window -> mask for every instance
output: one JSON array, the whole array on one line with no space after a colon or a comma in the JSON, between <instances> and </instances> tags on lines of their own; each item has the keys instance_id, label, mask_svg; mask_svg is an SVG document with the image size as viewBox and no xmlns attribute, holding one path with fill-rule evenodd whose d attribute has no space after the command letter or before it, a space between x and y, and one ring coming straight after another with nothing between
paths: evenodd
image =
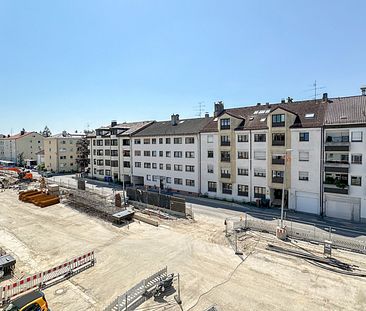
<instances>
[{"instance_id":1,"label":"window","mask_svg":"<svg viewBox=\"0 0 366 311\"><path fill-rule=\"evenodd\" d=\"M283 114L276 114L272 115L272 126L275 127L280 127L285 126L285 115Z\"/></svg>"},{"instance_id":2,"label":"window","mask_svg":"<svg viewBox=\"0 0 366 311\"><path fill-rule=\"evenodd\" d=\"M207 167L207 172L210 173L214 173L214 166L212 164L208 164Z\"/></svg>"},{"instance_id":3,"label":"window","mask_svg":"<svg viewBox=\"0 0 366 311\"><path fill-rule=\"evenodd\" d=\"M208 181L208 191L211 192L217 192L217 184L216 182Z\"/></svg>"},{"instance_id":4,"label":"window","mask_svg":"<svg viewBox=\"0 0 366 311\"><path fill-rule=\"evenodd\" d=\"M257 177L266 177L266 170L264 169L259 168L255 168L254 171L254 176Z\"/></svg>"},{"instance_id":5,"label":"window","mask_svg":"<svg viewBox=\"0 0 366 311\"><path fill-rule=\"evenodd\" d=\"M220 122L220 126L221 130L228 129L230 129L230 119L228 118L224 118L226 119L221 119Z\"/></svg>"},{"instance_id":6,"label":"window","mask_svg":"<svg viewBox=\"0 0 366 311\"><path fill-rule=\"evenodd\" d=\"M238 142L248 142L248 135L238 135Z\"/></svg>"},{"instance_id":7,"label":"window","mask_svg":"<svg viewBox=\"0 0 366 311\"><path fill-rule=\"evenodd\" d=\"M248 159L249 157L249 153L246 151L238 151L238 159Z\"/></svg>"},{"instance_id":8,"label":"window","mask_svg":"<svg viewBox=\"0 0 366 311\"><path fill-rule=\"evenodd\" d=\"M194 172L194 166L190 165L186 165L185 168L186 172Z\"/></svg>"},{"instance_id":9,"label":"window","mask_svg":"<svg viewBox=\"0 0 366 311\"><path fill-rule=\"evenodd\" d=\"M93 140L93 146L97 145L96 144L96 140L94 138ZM49 141L49 144L51 144L51 141Z\"/></svg>"},{"instance_id":10,"label":"window","mask_svg":"<svg viewBox=\"0 0 366 311\"><path fill-rule=\"evenodd\" d=\"M185 157L188 158L194 158L194 152L192 151L186 151L185 153Z\"/></svg>"},{"instance_id":11,"label":"window","mask_svg":"<svg viewBox=\"0 0 366 311\"><path fill-rule=\"evenodd\" d=\"M254 159L257 160L266 160L266 151L254 151Z\"/></svg>"},{"instance_id":12,"label":"window","mask_svg":"<svg viewBox=\"0 0 366 311\"><path fill-rule=\"evenodd\" d=\"M130 144L130 140L128 139L123 139L122 144L124 146L129 146Z\"/></svg>"},{"instance_id":13,"label":"window","mask_svg":"<svg viewBox=\"0 0 366 311\"><path fill-rule=\"evenodd\" d=\"M151 153L149 152L151 151L145 150L144 152L144 156L150 156Z\"/></svg>"},{"instance_id":14,"label":"window","mask_svg":"<svg viewBox=\"0 0 366 311\"><path fill-rule=\"evenodd\" d=\"M243 176L248 176L248 169L246 168L238 168L238 175Z\"/></svg>"},{"instance_id":15,"label":"window","mask_svg":"<svg viewBox=\"0 0 366 311\"><path fill-rule=\"evenodd\" d=\"M171 164L166 164L166 170L171 170Z\"/></svg>"},{"instance_id":16,"label":"window","mask_svg":"<svg viewBox=\"0 0 366 311\"><path fill-rule=\"evenodd\" d=\"M352 132L351 135L351 141L354 142L362 142L362 132L360 131L354 131L356 132Z\"/></svg>"},{"instance_id":17,"label":"window","mask_svg":"<svg viewBox=\"0 0 366 311\"><path fill-rule=\"evenodd\" d=\"M60 159L66 159L66 156L60 156Z\"/></svg>"},{"instance_id":18,"label":"window","mask_svg":"<svg viewBox=\"0 0 366 311\"><path fill-rule=\"evenodd\" d=\"M118 160L111 160L111 167L118 167Z\"/></svg>"},{"instance_id":19,"label":"window","mask_svg":"<svg viewBox=\"0 0 366 311\"><path fill-rule=\"evenodd\" d=\"M221 151L221 162L230 162L230 152L228 151Z\"/></svg>"},{"instance_id":20,"label":"window","mask_svg":"<svg viewBox=\"0 0 366 311\"><path fill-rule=\"evenodd\" d=\"M105 175L107 176L111 176L111 170L105 170Z\"/></svg>"},{"instance_id":21,"label":"window","mask_svg":"<svg viewBox=\"0 0 366 311\"><path fill-rule=\"evenodd\" d=\"M151 175L146 175L146 179L149 181L151 181Z\"/></svg>"},{"instance_id":22,"label":"window","mask_svg":"<svg viewBox=\"0 0 366 311\"><path fill-rule=\"evenodd\" d=\"M195 181L190 179L186 179L186 186L195 186Z\"/></svg>"},{"instance_id":23,"label":"window","mask_svg":"<svg viewBox=\"0 0 366 311\"><path fill-rule=\"evenodd\" d=\"M124 161L123 163L123 167L126 168L130 168L130 162L128 161Z\"/></svg>"},{"instance_id":24,"label":"window","mask_svg":"<svg viewBox=\"0 0 366 311\"><path fill-rule=\"evenodd\" d=\"M159 138L159 144L163 144L163 138Z\"/></svg>"},{"instance_id":25,"label":"window","mask_svg":"<svg viewBox=\"0 0 366 311\"><path fill-rule=\"evenodd\" d=\"M97 149L97 154L98 156L102 156L103 154L103 150L101 149Z\"/></svg>"},{"instance_id":26,"label":"window","mask_svg":"<svg viewBox=\"0 0 366 311\"><path fill-rule=\"evenodd\" d=\"M162 170L164 170L164 164L160 163L159 165L159 169Z\"/></svg>"},{"instance_id":27,"label":"window","mask_svg":"<svg viewBox=\"0 0 366 311\"><path fill-rule=\"evenodd\" d=\"M158 181L159 180L159 176L155 175L153 175L152 178L153 181Z\"/></svg>"},{"instance_id":28,"label":"window","mask_svg":"<svg viewBox=\"0 0 366 311\"><path fill-rule=\"evenodd\" d=\"M145 138L143 141L144 144L150 144L150 139L149 138Z\"/></svg>"},{"instance_id":29,"label":"window","mask_svg":"<svg viewBox=\"0 0 366 311\"><path fill-rule=\"evenodd\" d=\"M170 178L172 177L166 177L166 183L171 184L172 179Z\"/></svg>"},{"instance_id":30,"label":"window","mask_svg":"<svg viewBox=\"0 0 366 311\"><path fill-rule=\"evenodd\" d=\"M141 168L141 162L135 162L135 167L137 168Z\"/></svg>"},{"instance_id":31,"label":"window","mask_svg":"<svg viewBox=\"0 0 366 311\"><path fill-rule=\"evenodd\" d=\"M351 185L356 186L361 186L361 176L351 176Z\"/></svg>"},{"instance_id":32,"label":"window","mask_svg":"<svg viewBox=\"0 0 366 311\"><path fill-rule=\"evenodd\" d=\"M134 144L141 144L141 140L139 139L135 139L134 142Z\"/></svg>"},{"instance_id":33,"label":"window","mask_svg":"<svg viewBox=\"0 0 366 311\"><path fill-rule=\"evenodd\" d=\"M174 171L183 171L183 166L182 165L174 164Z\"/></svg>"},{"instance_id":34,"label":"window","mask_svg":"<svg viewBox=\"0 0 366 311\"><path fill-rule=\"evenodd\" d=\"M230 146L230 140L228 135L225 135L221 136L221 146Z\"/></svg>"},{"instance_id":35,"label":"window","mask_svg":"<svg viewBox=\"0 0 366 311\"><path fill-rule=\"evenodd\" d=\"M266 134L255 134L254 137L254 141L257 142L266 142Z\"/></svg>"},{"instance_id":36,"label":"window","mask_svg":"<svg viewBox=\"0 0 366 311\"><path fill-rule=\"evenodd\" d=\"M214 152L212 150L208 150L208 152L207 157L210 158L214 158Z\"/></svg>"},{"instance_id":37,"label":"window","mask_svg":"<svg viewBox=\"0 0 366 311\"><path fill-rule=\"evenodd\" d=\"M157 169L157 163L152 163L152 169Z\"/></svg>"},{"instance_id":38,"label":"window","mask_svg":"<svg viewBox=\"0 0 366 311\"><path fill-rule=\"evenodd\" d=\"M174 144L182 144L182 138L180 137L178 138L174 138Z\"/></svg>"},{"instance_id":39,"label":"window","mask_svg":"<svg viewBox=\"0 0 366 311\"><path fill-rule=\"evenodd\" d=\"M105 166L111 166L111 160L105 160Z\"/></svg>"},{"instance_id":40,"label":"window","mask_svg":"<svg viewBox=\"0 0 366 311\"><path fill-rule=\"evenodd\" d=\"M222 193L227 194L232 194L232 184L230 183L223 183L222 186Z\"/></svg>"},{"instance_id":41,"label":"window","mask_svg":"<svg viewBox=\"0 0 366 311\"><path fill-rule=\"evenodd\" d=\"M181 185L183 184L183 182L182 178L174 178L174 184Z\"/></svg>"},{"instance_id":42,"label":"window","mask_svg":"<svg viewBox=\"0 0 366 311\"><path fill-rule=\"evenodd\" d=\"M299 154L299 161L309 161L309 152L304 152L300 151Z\"/></svg>"},{"instance_id":43,"label":"window","mask_svg":"<svg viewBox=\"0 0 366 311\"><path fill-rule=\"evenodd\" d=\"M156 157L157 155L157 151L152 151L151 153L152 157Z\"/></svg>"},{"instance_id":44,"label":"window","mask_svg":"<svg viewBox=\"0 0 366 311\"><path fill-rule=\"evenodd\" d=\"M164 156L164 152L163 151L159 151L159 157L163 157Z\"/></svg>"},{"instance_id":45,"label":"window","mask_svg":"<svg viewBox=\"0 0 366 311\"><path fill-rule=\"evenodd\" d=\"M174 157L177 158L182 158L183 153L181 152L183 151L174 151Z\"/></svg>"},{"instance_id":46,"label":"window","mask_svg":"<svg viewBox=\"0 0 366 311\"><path fill-rule=\"evenodd\" d=\"M194 137L186 137L185 140L185 144L194 144Z\"/></svg>"},{"instance_id":47,"label":"window","mask_svg":"<svg viewBox=\"0 0 366 311\"><path fill-rule=\"evenodd\" d=\"M230 178L231 176L230 170L228 169L221 169L221 178Z\"/></svg>"},{"instance_id":48,"label":"window","mask_svg":"<svg viewBox=\"0 0 366 311\"><path fill-rule=\"evenodd\" d=\"M351 163L354 164L362 164L362 154L352 154L351 157Z\"/></svg>"},{"instance_id":49,"label":"window","mask_svg":"<svg viewBox=\"0 0 366 311\"><path fill-rule=\"evenodd\" d=\"M156 144L157 141L156 138L152 138L151 142L152 144Z\"/></svg>"},{"instance_id":50,"label":"window","mask_svg":"<svg viewBox=\"0 0 366 311\"><path fill-rule=\"evenodd\" d=\"M97 146L103 146L103 140L99 140L98 138L97 142ZM64 144L65 142L66 141L61 142Z\"/></svg>"},{"instance_id":51,"label":"window","mask_svg":"<svg viewBox=\"0 0 366 311\"><path fill-rule=\"evenodd\" d=\"M106 146L110 146L111 144L110 139L105 139L104 144Z\"/></svg>"},{"instance_id":52,"label":"window","mask_svg":"<svg viewBox=\"0 0 366 311\"><path fill-rule=\"evenodd\" d=\"M254 186L254 198L265 198L266 196L266 189L267 188L263 187Z\"/></svg>"},{"instance_id":53,"label":"window","mask_svg":"<svg viewBox=\"0 0 366 311\"><path fill-rule=\"evenodd\" d=\"M111 146L118 146L118 142L117 139L112 139L111 142Z\"/></svg>"},{"instance_id":54,"label":"window","mask_svg":"<svg viewBox=\"0 0 366 311\"><path fill-rule=\"evenodd\" d=\"M238 184L238 196L248 196L248 189L249 191L248 185L244 185Z\"/></svg>"},{"instance_id":55,"label":"window","mask_svg":"<svg viewBox=\"0 0 366 311\"><path fill-rule=\"evenodd\" d=\"M315 114L313 113L306 113L305 116L306 119L310 119L314 118Z\"/></svg>"},{"instance_id":56,"label":"window","mask_svg":"<svg viewBox=\"0 0 366 311\"><path fill-rule=\"evenodd\" d=\"M166 151L166 157L171 157L171 151Z\"/></svg>"},{"instance_id":57,"label":"window","mask_svg":"<svg viewBox=\"0 0 366 311\"><path fill-rule=\"evenodd\" d=\"M111 150L111 156L118 156L118 150Z\"/></svg>"},{"instance_id":58,"label":"window","mask_svg":"<svg viewBox=\"0 0 366 311\"><path fill-rule=\"evenodd\" d=\"M134 153L135 156L141 156L141 151L139 150L135 150Z\"/></svg>"},{"instance_id":59,"label":"window","mask_svg":"<svg viewBox=\"0 0 366 311\"><path fill-rule=\"evenodd\" d=\"M151 167L151 163L145 162L144 164L144 168L146 168L150 169Z\"/></svg>"},{"instance_id":60,"label":"window","mask_svg":"<svg viewBox=\"0 0 366 311\"><path fill-rule=\"evenodd\" d=\"M126 157L130 157L130 150L123 150L123 156Z\"/></svg>"},{"instance_id":61,"label":"window","mask_svg":"<svg viewBox=\"0 0 366 311\"><path fill-rule=\"evenodd\" d=\"M207 138L207 143L213 143L213 135L208 135Z\"/></svg>"},{"instance_id":62,"label":"window","mask_svg":"<svg viewBox=\"0 0 366 311\"><path fill-rule=\"evenodd\" d=\"M285 133L273 133L272 136L272 146L285 146Z\"/></svg>"},{"instance_id":63,"label":"window","mask_svg":"<svg viewBox=\"0 0 366 311\"><path fill-rule=\"evenodd\" d=\"M309 141L309 132L300 132L299 135L299 141Z\"/></svg>"},{"instance_id":64,"label":"window","mask_svg":"<svg viewBox=\"0 0 366 311\"><path fill-rule=\"evenodd\" d=\"M310 180L309 179L309 173L304 171L299 171L299 180L306 181Z\"/></svg>"},{"instance_id":65,"label":"window","mask_svg":"<svg viewBox=\"0 0 366 311\"><path fill-rule=\"evenodd\" d=\"M42 310L39 304L38 303L34 303L28 306L21 310L26 311L40 311Z\"/></svg>"},{"instance_id":66,"label":"window","mask_svg":"<svg viewBox=\"0 0 366 311\"><path fill-rule=\"evenodd\" d=\"M171 142L171 138L166 138L165 142L166 144L170 144Z\"/></svg>"}]
</instances>

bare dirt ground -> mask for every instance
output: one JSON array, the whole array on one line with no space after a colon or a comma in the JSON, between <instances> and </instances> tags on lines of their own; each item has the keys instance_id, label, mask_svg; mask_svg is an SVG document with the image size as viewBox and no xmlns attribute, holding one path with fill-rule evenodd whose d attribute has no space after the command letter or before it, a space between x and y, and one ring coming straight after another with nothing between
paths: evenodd
<instances>
[{"instance_id":1,"label":"bare dirt ground","mask_svg":"<svg viewBox=\"0 0 366 311\"><path fill-rule=\"evenodd\" d=\"M224 227L222 219L195 213L196 222L182 221L166 221L158 228L142 223L133 223L129 226L119 228L101 220L79 212L61 204L42 209L36 206L18 201L16 192L9 190L0 193L0 245L16 257L17 261L16 275L19 277L24 274L41 271L70 258L91 250L96 251L97 265L68 280L45 290L46 296L53 311L70 310L101 310L117 296L162 267L167 266L169 272L179 272L181 277L182 310L204 310L214 304L225 310L366 310L366 279L342 275L319 268L301 259L273 253L264 248L272 238L264 235L252 235L238 244L244 252L243 260L236 256L225 238ZM181 310L173 301L173 296L168 296L165 301L155 302L151 300L140 306L137 310ZM336 251L335 256L344 261L362 266L366 260L365 256ZM308 246L303 242L301 246Z\"/></svg>"}]
</instances>

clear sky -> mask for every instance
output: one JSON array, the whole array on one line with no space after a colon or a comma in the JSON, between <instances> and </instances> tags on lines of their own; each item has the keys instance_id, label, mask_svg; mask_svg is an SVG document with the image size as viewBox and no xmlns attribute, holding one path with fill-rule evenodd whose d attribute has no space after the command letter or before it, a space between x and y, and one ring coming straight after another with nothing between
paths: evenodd
<instances>
[{"instance_id":1,"label":"clear sky","mask_svg":"<svg viewBox=\"0 0 366 311\"><path fill-rule=\"evenodd\" d=\"M169 119L172 113L178 113L183 117L194 117L198 112L198 103L203 102L206 111L213 112L213 101L223 100L226 107L244 106L261 102L277 102L289 95L296 100L313 97L312 85L316 79L319 86L327 87L318 92L328 92L330 97L360 94L360 84L366 84L366 1L339 0L325 1L286 1L146 0L17 0L0 0L0 133L16 133L23 127L27 130L42 130L47 123L52 132L82 130L107 124L113 119L124 121Z\"/></svg>"}]
</instances>

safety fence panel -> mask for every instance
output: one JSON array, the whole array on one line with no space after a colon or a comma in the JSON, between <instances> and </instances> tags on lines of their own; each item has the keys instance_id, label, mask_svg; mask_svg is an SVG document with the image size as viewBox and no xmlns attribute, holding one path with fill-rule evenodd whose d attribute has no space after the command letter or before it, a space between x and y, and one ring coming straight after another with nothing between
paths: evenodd
<instances>
[{"instance_id":1,"label":"safety fence panel","mask_svg":"<svg viewBox=\"0 0 366 311\"><path fill-rule=\"evenodd\" d=\"M127 310L129 306L135 304L138 300L142 298L144 294L158 284L163 277L167 276L167 266L137 284L132 288L112 301L103 311L120 311Z\"/></svg>"},{"instance_id":2,"label":"safety fence panel","mask_svg":"<svg viewBox=\"0 0 366 311\"><path fill-rule=\"evenodd\" d=\"M7 302L14 297L20 294L35 288L43 288L51 286L54 281L69 277L95 264L94 250L81 256L79 256L60 265L47 270L43 272L37 273L30 276L23 277L23 278L11 284L0 287L0 306Z\"/></svg>"}]
</instances>

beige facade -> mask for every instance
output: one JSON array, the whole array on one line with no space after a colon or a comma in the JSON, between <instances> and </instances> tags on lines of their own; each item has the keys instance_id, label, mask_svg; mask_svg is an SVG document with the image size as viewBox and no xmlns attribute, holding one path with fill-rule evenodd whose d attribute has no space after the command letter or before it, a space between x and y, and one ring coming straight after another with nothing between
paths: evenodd
<instances>
[{"instance_id":1,"label":"beige facade","mask_svg":"<svg viewBox=\"0 0 366 311\"><path fill-rule=\"evenodd\" d=\"M25 132L23 129L20 133L12 136L0 138L0 159L9 161L18 162L20 157L24 160L37 160L37 153L43 149L44 137L36 132Z\"/></svg>"},{"instance_id":2,"label":"beige facade","mask_svg":"<svg viewBox=\"0 0 366 311\"><path fill-rule=\"evenodd\" d=\"M49 137L45 138L44 143L44 157L45 167L47 171L58 173L75 172L78 170L76 161L77 155L77 142L84 136L79 134L71 134L64 132L63 133Z\"/></svg>"}]
</instances>

